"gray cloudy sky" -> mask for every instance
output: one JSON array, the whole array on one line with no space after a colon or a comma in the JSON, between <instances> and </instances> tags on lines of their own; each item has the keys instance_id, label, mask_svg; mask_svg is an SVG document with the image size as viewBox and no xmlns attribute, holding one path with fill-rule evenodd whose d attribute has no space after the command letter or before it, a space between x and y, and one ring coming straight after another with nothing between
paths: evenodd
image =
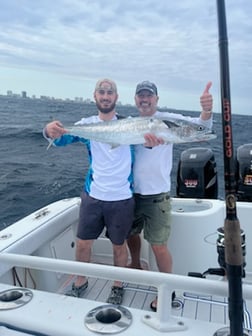
<instances>
[{"instance_id":1,"label":"gray cloudy sky","mask_svg":"<svg viewBox=\"0 0 252 336\"><path fill-rule=\"evenodd\" d=\"M0 94L5 94L8 89L18 93L25 89L29 95L46 95L61 98L72 98L77 97L92 98L95 82L101 77L109 77L117 81L121 103L134 104L133 96L135 87L138 82L147 79L155 82L159 89L160 105L179 109L200 110L199 97L210 79L213 83L211 91L214 96L214 111L220 111L219 57L216 0L179 0L175 1L161 0L157 1L151 0L115 0L111 1L89 0L0 0L0 71L1 75ZM228 29L232 113L252 114L251 96L252 92L252 0L226 0L226 9Z\"/></svg>"}]
</instances>

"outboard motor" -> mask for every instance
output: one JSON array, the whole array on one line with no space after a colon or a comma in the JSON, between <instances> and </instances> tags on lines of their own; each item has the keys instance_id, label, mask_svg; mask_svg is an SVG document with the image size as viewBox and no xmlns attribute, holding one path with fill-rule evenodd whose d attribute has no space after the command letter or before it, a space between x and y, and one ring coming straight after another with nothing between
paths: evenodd
<instances>
[{"instance_id":1,"label":"outboard motor","mask_svg":"<svg viewBox=\"0 0 252 336\"><path fill-rule=\"evenodd\" d=\"M237 181L237 199L240 201L246 201L251 202L252 200L252 144L245 144L239 147L238 146L236 157L236 165L237 171L236 169L237 177L236 175Z\"/></svg>"},{"instance_id":2,"label":"outboard motor","mask_svg":"<svg viewBox=\"0 0 252 336\"><path fill-rule=\"evenodd\" d=\"M216 199L218 195L218 191L217 172L215 159L212 150L208 148L202 148L194 147L196 148L191 148L182 152L178 167L177 176L177 196L184 198L205 198Z\"/></svg>"}]
</instances>

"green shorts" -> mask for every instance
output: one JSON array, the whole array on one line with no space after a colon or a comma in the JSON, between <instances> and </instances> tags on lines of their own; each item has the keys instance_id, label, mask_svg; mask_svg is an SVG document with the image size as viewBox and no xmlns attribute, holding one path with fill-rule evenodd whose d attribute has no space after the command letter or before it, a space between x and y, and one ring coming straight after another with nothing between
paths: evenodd
<instances>
[{"instance_id":1,"label":"green shorts","mask_svg":"<svg viewBox=\"0 0 252 336\"><path fill-rule=\"evenodd\" d=\"M154 245L162 245L167 243L170 233L171 211L171 205L169 193L163 193L155 195L146 195L134 194L135 200L135 210L134 221L130 235L140 234L143 229L144 238L151 244Z\"/></svg>"}]
</instances>

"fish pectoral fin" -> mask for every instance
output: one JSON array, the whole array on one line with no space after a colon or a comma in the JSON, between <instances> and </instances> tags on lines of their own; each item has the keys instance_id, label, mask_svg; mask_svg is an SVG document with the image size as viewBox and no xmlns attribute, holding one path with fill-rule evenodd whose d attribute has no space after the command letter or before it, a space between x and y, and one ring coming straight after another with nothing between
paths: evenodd
<instances>
[{"instance_id":1,"label":"fish pectoral fin","mask_svg":"<svg viewBox=\"0 0 252 336\"><path fill-rule=\"evenodd\" d=\"M165 123L165 125L169 128L175 127L179 127L179 125L174 122L167 120L162 120L163 123Z\"/></svg>"}]
</instances>

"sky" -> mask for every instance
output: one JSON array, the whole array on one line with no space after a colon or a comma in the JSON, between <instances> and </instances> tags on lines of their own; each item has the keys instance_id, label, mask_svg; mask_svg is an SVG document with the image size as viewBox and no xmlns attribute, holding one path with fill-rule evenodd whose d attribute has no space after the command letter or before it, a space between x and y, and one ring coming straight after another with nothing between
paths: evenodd
<instances>
[{"instance_id":1,"label":"sky","mask_svg":"<svg viewBox=\"0 0 252 336\"><path fill-rule=\"evenodd\" d=\"M25 90L28 96L41 95L58 98L71 98L80 97L92 99L95 82L101 78L112 78L118 85L119 101L125 104L134 104L135 85L145 79L156 83L159 95L159 107L200 111L199 98L209 80L213 83L210 91L214 96L214 112L221 112L220 98L219 46L216 0L154 0L113 0L109 1L89 0L0 0L0 94L6 94L7 90L12 90L15 94ZM226 0L226 7L231 103L232 113L252 115L252 0Z\"/></svg>"}]
</instances>

